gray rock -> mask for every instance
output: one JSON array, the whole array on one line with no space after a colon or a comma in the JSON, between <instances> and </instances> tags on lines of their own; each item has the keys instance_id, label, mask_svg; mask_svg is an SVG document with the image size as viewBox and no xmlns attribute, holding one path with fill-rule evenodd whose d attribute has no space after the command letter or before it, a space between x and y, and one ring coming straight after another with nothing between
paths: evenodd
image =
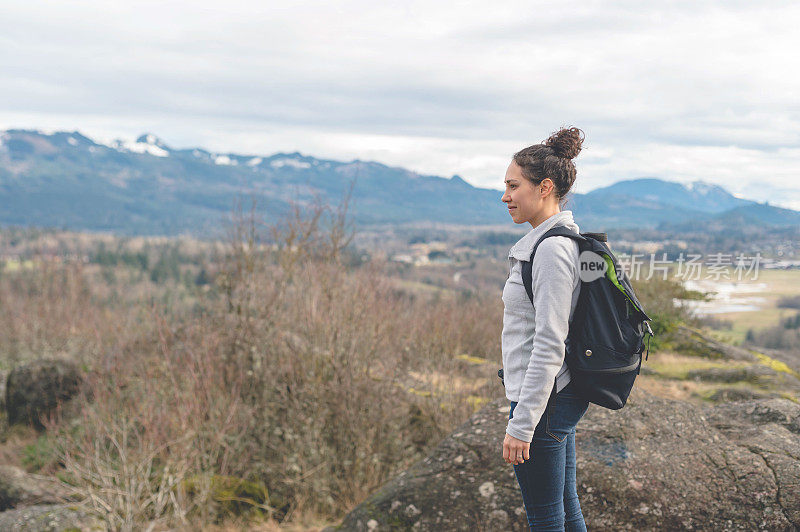
<instances>
[{"instance_id":1,"label":"gray rock","mask_svg":"<svg viewBox=\"0 0 800 532\"><path fill-rule=\"evenodd\" d=\"M745 344L741 346L736 346L723 343L708 336L702 331L679 324L676 335L675 350L682 354L699 356L704 358L759 362L759 355L765 355L779 362L786 364L795 375L800 374L800 357L795 353L789 350L779 350ZM762 371L761 375L766 375Z\"/></svg>"},{"instance_id":2,"label":"gray rock","mask_svg":"<svg viewBox=\"0 0 800 532\"><path fill-rule=\"evenodd\" d=\"M510 530L519 525L521 516L524 521L524 512L513 468L503 461L500 452L505 426L502 419L508 419L508 401L497 401L478 412L437 446L431 454L389 482L350 513L341 526L342 530L472 530L492 526L499 530Z\"/></svg>"},{"instance_id":3,"label":"gray rock","mask_svg":"<svg viewBox=\"0 0 800 532\"><path fill-rule=\"evenodd\" d=\"M5 406L6 388L6 384L7 380L8 372L0 369L0 410L4 410Z\"/></svg>"},{"instance_id":4,"label":"gray rock","mask_svg":"<svg viewBox=\"0 0 800 532\"><path fill-rule=\"evenodd\" d=\"M750 389L731 387L724 387L715 390L708 397L709 400L713 402L723 402L738 401L756 399L769 398L771 395Z\"/></svg>"},{"instance_id":5,"label":"gray rock","mask_svg":"<svg viewBox=\"0 0 800 532\"><path fill-rule=\"evenodd\" d=\"M754 388L750 390L740 389L721 389L711 396L710 400L725 401L767 397L787 397L796 399L800 398L800 374L797 370L800 365L800 361L790 353L762 348L754 349L747 347L733 346L719 342L707 336L701 331L685 326L678 326L676 348L680 353L706 358L752 362L749 366L738 368L712 368L688 371L687 378L694 380L709 382L743 383ZM783 368L779 368L781 363L786 364Z\"/></svg>"},{"instance_id":6,"label":"gray rock","mask_svg":"<svg viewBox=\"0 0 800 532\"><path fill-rule=\"evenodd\" d=\"M63 502L66 494L55 479L37 475L29 474L16 467L2 465L0 469L0 511L18 507L46 503L58 503Z\"/></svg>"},{"instance_id":7,"label":"gray rock","mask_svg":"<svg viewBox=\"0 0 800 532\"><path fill-rule=\"evenodd\" d=\"M41 428L41 416L47 415L78 393L82 381L79 370L76 364L63 360L40 360L18 366L12 370L7 379L6 394L6 409L9 424L22 423L29 423Z\"/></svg>"},{"instance_id":8,"label":"gray rock","mask_svg":"<svg viewBox=\"0 0 800 532\"><path fill-rule=\"evenodd\" d=\"M753 361L755 358L754 354L747 349L738 346L734 346L720 342L705 335L702 331L682 325L678 325L674 337L674 349L681 354L700 356L705 358L738 360L747 361Z\"/></svg>"},{"instance_id":9,"label":"gray rock","mask_svg":"<svg viewBox=\"0 0 800 532\"><path fill-rule=\"evenodd\" d=\"M576 433L579 495L589 530L764 530L796 530L800 525L800 405L785 399L761 399L707 407L655 397L635 387L625 407L617 412L591 404ZM513 468L502 460L501 447L510 405L500 398L483 408L442 442L427 457L387 483L348 514L337 530L527 530L527 522Z\"/></svg>"},{"instance_id":10,"label":"gray rock","mask_svg":"<svg viewBox=\"0 0 800 532\"><path fill-rule=\"evenodd\" d=\"M800 380L791 374L777 371L764 364L753 364L745 367L731 368L710 368L687 371L687 378L692 380L706 382L716 382L733 384L738 383L744 385L743 387L720 388L709 399L720 402L772 397L784 397L788 394L793 397L800 397Z\"/></svg>"},{"instance_id":11,"label":"gray rock","mask_svg":"<svg viewBox=\"0 0 800 532\"><path fill-rule=\"evenodd\" d=\"M800 406L786 399L772 399L702 407L688 403L649 396L637 389L626 407L617 412L593 406L580 425L577 439L579 492L588 528L631 529L756 530L793 530L800 525L800 520L793 516L800 508L800 498L790 500L780 495L789 488L788 480L777 478L753 446L760 441L775 453L791 444L800 451L800 434L771 421L772 410L759 410L759 415L747 414L754 404L775 405L792 420L800 417ZM782 447L770 440L779 434ZM794 464L800 464L800 453L795 452Z\"/></svg>"},{"instance_id":12,"label":"gray rock","mask_svg":"<svg viewBox=\"0 0 800 532\"><path fill-rule=\"evenodd\" d=\"M711 368L692 370L687 373L687 378L693 380L731 383L743 381L754 384L761 384L775 376L775 371L763 365L750 365L752 366L728 368Z\"/></svg>"},{"instance_id":13,"label":"gray rock","mask_svg":"<svg viewBox=\"0 0 800 532\"><path fill-rule=\"evenodd\" d=\"M75 505L38 505L4 512L0 513L0 530L10 532L14 531L37 532L60 532L68 530L93 531L104 531L108 529L103 522L87 513Z\"/></svg>"},{"instance_id":14,"label":"gray rock","mask_svg":"<svg viewBox=\"0 0 800 532\"><path fill-rule=\"evenodd\" d=\"M777 506L787 519L800 529L800 405L784 399L772 399L763 401L746 401L720 405L714 409L708 419L714 426L739 446L748 450L752 454L761 458L765 467L771 472L776 486Z\"/></svg>"}]
</instances>

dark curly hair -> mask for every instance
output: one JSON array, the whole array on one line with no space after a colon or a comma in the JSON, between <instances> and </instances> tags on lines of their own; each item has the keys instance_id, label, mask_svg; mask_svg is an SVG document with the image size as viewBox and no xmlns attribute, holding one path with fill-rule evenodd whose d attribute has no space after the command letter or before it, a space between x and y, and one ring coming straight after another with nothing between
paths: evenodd
<instances>
[{"instance_id":1,"label":"dark curly hair","mask_svg":"<svg viewBox=\"0 0 800 532\"><path fill-rule=\"evenodd\" d=\"M572 160L580 153L585 136L581 129L574 127L560 129L552 134L543 144L538 144L527 147L515 153L513 157L514 162L521 167L523 176L537 186L546 178L550 178L555 186L555 193L563 208L565 196L571 188L576 178L576 167Z\"/></svg>"}]
</instances>

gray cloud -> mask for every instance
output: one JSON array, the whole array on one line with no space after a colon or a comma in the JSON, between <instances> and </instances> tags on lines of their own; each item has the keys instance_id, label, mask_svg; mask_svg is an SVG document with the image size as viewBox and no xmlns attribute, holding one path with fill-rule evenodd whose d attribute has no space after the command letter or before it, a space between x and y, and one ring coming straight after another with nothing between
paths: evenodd
<instances>
[{"instance_id":1,"label":"gray cloud","mask_svg":"<svg viewBox=\"0 0 800 532\"><path fill-rule=\"evenodd\" d=\"M793 184L800 168L795 152L800 144L800 75L794 69L800 6L790 2L671 2L662 6L630 1L584 3L570 6L528 2L447 4L408 2L401 5L377 5L361 1L268 3L234 1L225 5L201 1L182 7L162 3L72 2L43 5L11 1L0 6L0 68L0 127L66 128L109 137L153 131L176 146L203 145L216 150L270 153L281 148L335 158L371 158L436 175L460 174L475 185L499 187L511 152L542 139L561 124L577 124L587 132L586 149L579 159L579 190L605 185L617 179L648 175L684 181L703 179L760 200L779 189L783 204L800 207L800 190ZM744 182L769 185L749 188Z\"/></svg>"}]
</instances>

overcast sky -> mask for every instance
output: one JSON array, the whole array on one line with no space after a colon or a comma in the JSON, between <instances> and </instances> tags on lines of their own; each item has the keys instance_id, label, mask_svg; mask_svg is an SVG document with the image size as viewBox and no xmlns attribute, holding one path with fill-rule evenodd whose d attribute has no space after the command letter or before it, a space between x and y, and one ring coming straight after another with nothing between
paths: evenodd
<instances>
[{"instance_id":1,"label":"overcast sky","mask_svg":"<svg viewBox=\"0 0 800 532\"><path fill-rule=\"evenodd\" d=\"M261 154L290 151L338 160L367 159L446 177L457 173L476 186L500 188L512 152L542 140L561 125L575 125L586 131L585 149L577 159L579 193L626 178L651 176L687 183L696 179L719 184L739 196L800 209L800 2L687 1L652 3L637 1L557 2L404 2L336 1L118 2L109 0L49 2L2 0L0 10L0 127L79 131L96 139L129 138L150 131L175 148L201 146L213 151Z\"/></svg>"}]
</instances>

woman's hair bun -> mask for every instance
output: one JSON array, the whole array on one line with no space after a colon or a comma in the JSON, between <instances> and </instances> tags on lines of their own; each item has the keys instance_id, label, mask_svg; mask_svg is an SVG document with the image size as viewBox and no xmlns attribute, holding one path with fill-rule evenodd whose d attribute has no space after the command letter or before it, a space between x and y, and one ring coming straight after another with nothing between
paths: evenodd
<instances>
[{"instance_id":1,"label":"woman's hair bun","mask_svg":"<svg viewBox=\"0 0 800 532\"><path fill-rule=\"evenodd\" d=\"M567 159L572 159L580 153L582 144L584 140L585 136L581 129L574 127L562 128L554 133L545 141L545 145L551 148L556 156Z\"/></svg>"}]
</instances>

